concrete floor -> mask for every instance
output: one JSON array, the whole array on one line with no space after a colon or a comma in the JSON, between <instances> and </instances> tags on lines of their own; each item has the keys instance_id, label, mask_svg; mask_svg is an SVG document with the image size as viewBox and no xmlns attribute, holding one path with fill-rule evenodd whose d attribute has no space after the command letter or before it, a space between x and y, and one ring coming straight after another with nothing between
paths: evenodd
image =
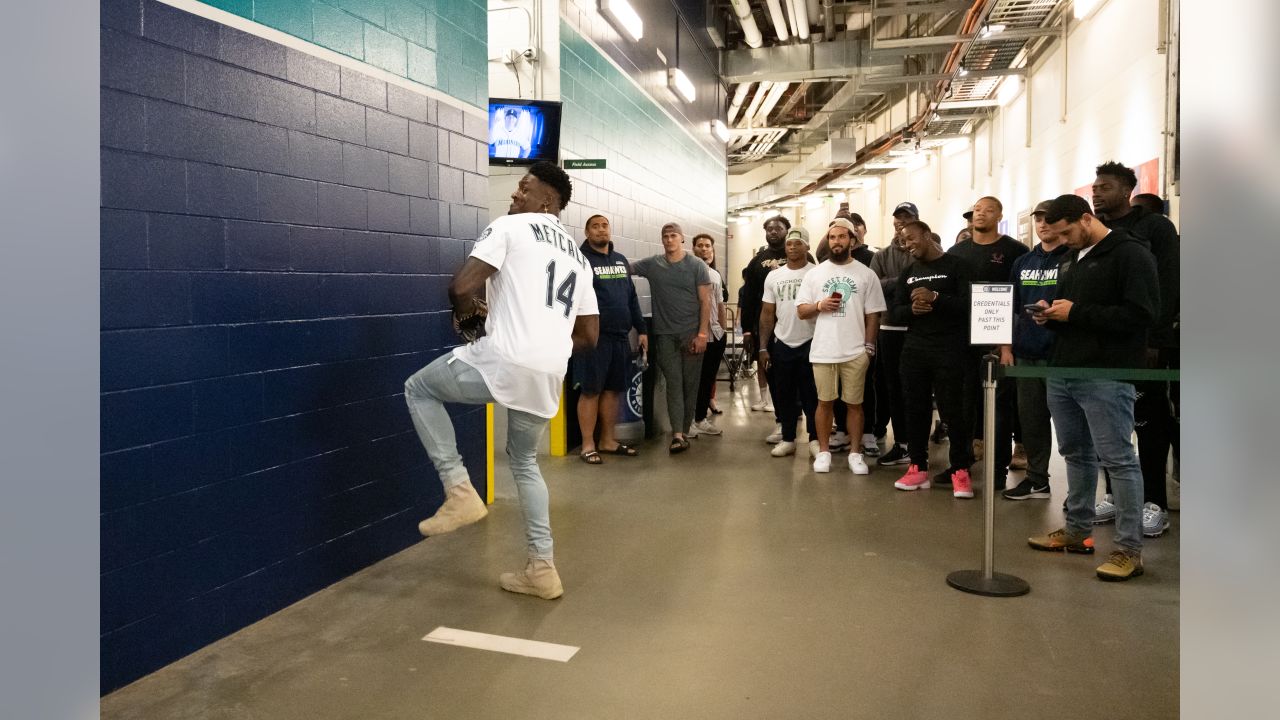
<instances>
[{"instance_id":1,"label":"concrete floor","mask_svg":"<svg viewBox=\"0 0 1280 720\"><path fill-rule=\"evenodd\" d=\"M1038 553L1026 547L1025 537L1059 525L1066 473L1055 456L1053 499L1014 503L997 499L996 568L1028 580L1033 592L1021 598L991 599L958 592L944 584L949 571L980 567L982 498L960 502L942 488L906 494L891 487L902 469L874 469L869 477L853 477L837 454L834 473L815 476L804 448L794 458L772 459L762 439L772 428L771 418L747 411L741 393L720 420L725 436L695 439L690 453L670 458L663 443L646 444L640 459L608 458L602 467L584 466L576 457L543 459L565 597L551 602L504 593L495 578L523 563L521 520L508 473L499 469L499 498L487 520L448 536L429 539L102 699L102 719L550 718L1022 718L1172 718L1178 715L1179 528L1176 512L1170 532L1146 545L1146 576L1128 583L1100 583L1092 571L1112 545L1110 525L1096 533L1100 554L1090 557ZM423 642L421 637L442 626L582 647L567 664Z\"/></svg>"}]
</instances>

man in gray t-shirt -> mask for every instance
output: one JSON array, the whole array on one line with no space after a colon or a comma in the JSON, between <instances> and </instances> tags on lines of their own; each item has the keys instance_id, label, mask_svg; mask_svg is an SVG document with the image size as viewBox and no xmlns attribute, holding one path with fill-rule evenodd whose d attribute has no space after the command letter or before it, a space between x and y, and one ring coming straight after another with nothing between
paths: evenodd
<instances>
[{"instance_id":1,"label":"man in gray t-shirt","mask_svg":"<svg viewBox=\"0 0 1280 720\"><path fill-rule=\"evenodd\" d=\"M671 222L662 227L663 254L642 259L632 264L633 275L648 278L652 303L653 323L651 343L659 370L665 378L668 416L671 426L672 439L668 450L673 454L682 452L690 446L685 434L693 421L703 353L708 342L711 304L711 280L706 263L684 250L684 234L677 223Z\"/></svg>"}]
</instances>

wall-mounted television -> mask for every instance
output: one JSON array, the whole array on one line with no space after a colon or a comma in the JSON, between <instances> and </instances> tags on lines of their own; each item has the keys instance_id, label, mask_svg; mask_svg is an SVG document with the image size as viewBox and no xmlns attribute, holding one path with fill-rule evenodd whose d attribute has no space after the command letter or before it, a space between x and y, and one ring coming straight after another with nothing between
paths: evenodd
<instances>
[{"instance_id":1,"label":"wall-mounted television","mask_svg":"<svg viewBox=\"0 0 1280 720\"><path fill-rule=\"evenodd\" d=\"M489 103L489 165L530 165L539 161L558 162L561 112L561 102L551 101L492 98Z\"/></svg>"}]
</instances>

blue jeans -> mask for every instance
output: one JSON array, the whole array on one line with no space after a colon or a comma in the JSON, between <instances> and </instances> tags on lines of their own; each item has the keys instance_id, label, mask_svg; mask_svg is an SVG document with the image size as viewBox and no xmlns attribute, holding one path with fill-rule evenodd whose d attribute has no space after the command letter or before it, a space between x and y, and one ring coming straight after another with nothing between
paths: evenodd
<instances>
[{"instance_id":1,"label":"blue jeans","mask_svg":"<svg viewBox=\"0 0 1280 720\"><path fill-rule=\"evenodd\" d=\"M447 352L411 377L405 382L405 396L414 425L445 489L469 482L469 476L458 451L454 427L443 403L479 405L495 402L479 371ZM524 518L529 557L552 560L553 548L549 518L549 499L546 485L537 464L537 448L549 420L529 413L508 408L507 451Z\"/></svg>"},{"instance_id":2,"label":"blue jeans","mask_svg":"<svg viewBox=\"0 0 1280 720\"><path fill-rule=\"evenodd\" d=\"M1133 443L1135 388L1131 383L1109 380L1065 379L1051 378L1047 380L1047 402L1057 432L1059 451L1066 461L1068 486L1066 528L1074 535L1091 535L1095 506L1099 464L1109 471L1112 481L1113 501L1117 508L1115 541L1124 551L1141 552L1142 529L1143 479Z\"/></svg>"}]
</instances>

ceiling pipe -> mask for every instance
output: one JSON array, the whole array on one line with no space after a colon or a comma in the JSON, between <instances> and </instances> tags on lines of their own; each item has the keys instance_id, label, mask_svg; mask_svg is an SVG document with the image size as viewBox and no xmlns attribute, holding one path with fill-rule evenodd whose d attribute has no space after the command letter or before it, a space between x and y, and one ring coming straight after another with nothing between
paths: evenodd
<instances>
[{"instance_id":1,"label":"ceiling pipe","mask_svg":"<svg viewBox=\"0 0 1280 720\"><path fill-rule=\"evenodd\" d=\"M726 125L732 127L737 117L738 112L742 110L742 104L745 100L747 94L755 83L752 82L746 82L738 85L727 112Z\"/></svg>"},{"instance_id":2,"label":"ceiling pipe","mask_svg":"<svg viewBox=\"0 0 1280 720\"><path fill-rule=\"evenodd\" d=\"M744 32L745 40L748 45L753 48L760 48L763 44L763 37L755 20L748 0L730 0L734 13Z\"/></svg>"},{"instance_id":3,"label":"ceiling pipe","mask_svg":"<svg viewBox=\"0 0 1280 720\"><path fill-rule=\"evenodd\" d=\"M789 87L790 83L784 82L780 82L775 84L771 87L768 95L763 102L754 118L753 124L760 125L767 125L769 115L781 97Z\"/></svg>"},{"instance_id":4,"label":"ceiling pipe","mask_svg":"<svg viewBox=\"0 0 1280 720\"><path fill-rule=\"evenodd\" d=\"M787 21L780 4L780 0L767 0L767 5L772 24L778 37L780 42L785 42L789 40L791 35L788 30Z\"/></svg>"},{"instance_id":5,"label":"ceiling pipe","mask_svg":"<svg viewBox=\"0 0 1280 720\"><path fill-rule=\"evenodd\" d=\"M759 85L743 117L743 122L742 126L746 127L750 125L765 96L772 87L774 83L767 81L763 81Z\"/></svg>"},{"instance_id":6,"label":"ceiling pipe","mask_svg":"<svg viewBox=\"0 0 1280 720\"><path fill-rule=\"evenodd\" d=\"M824 40L829 42L834 39L835 35L834 0L822 0L823 34Z\"/></svg>"},{"instance_id":7,"label":"ceiling pipe","mask_svg":"<svg viewBox=\"0 0 1280 720\"><path fill-rule=\"evenodd\" d=\"M790 0L790 2L795 23L795 34L802 40L808 40L810 32L809 15L806 0Z\"/></svg>"}]
</instances>

